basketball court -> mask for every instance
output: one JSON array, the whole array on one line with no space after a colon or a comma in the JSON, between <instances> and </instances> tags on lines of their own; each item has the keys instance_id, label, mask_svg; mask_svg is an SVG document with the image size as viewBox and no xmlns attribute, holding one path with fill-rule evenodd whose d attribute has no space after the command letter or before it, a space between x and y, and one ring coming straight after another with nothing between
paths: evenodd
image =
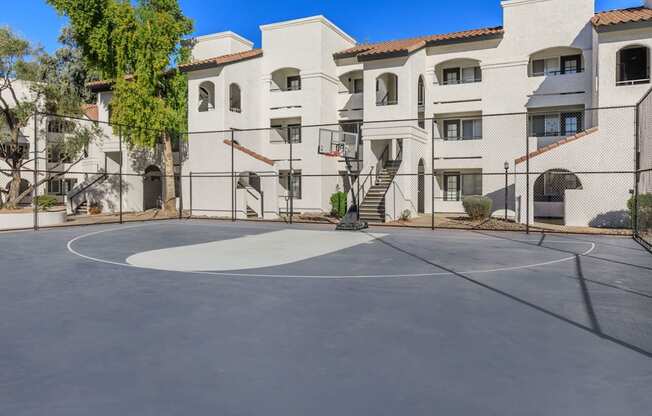
<instances>
[{"instance_id":1,"label":"basketball court","mask_svg":"<svg viewBox=\"0 0 652 416\"><path fill-rule=\"evenodd\" d=\"M1 271L0 414L12 414L93 415L193 414L380 415L574 414L582 415L647 414L652 403L652 256L630 238L406 229L375 227L359 232L337 232L335 226L199 220L169 221L65 228L0 234L0 264L9 265Z\"/></svg>"}]
</instances>

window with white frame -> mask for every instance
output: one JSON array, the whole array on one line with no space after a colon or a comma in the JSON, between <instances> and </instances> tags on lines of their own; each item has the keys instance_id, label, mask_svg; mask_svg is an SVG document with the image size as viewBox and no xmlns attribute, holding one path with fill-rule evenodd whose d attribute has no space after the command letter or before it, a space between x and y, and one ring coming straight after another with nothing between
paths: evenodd
<instances>
[{"instance_id":1,"label":"window with white frame","mask_svg":"<svg viewBox=\"0 0 652 416\"><path fill-rule=\"evenodd\" d=\"M460 177L459 173L447 173L443 175L444 185L444 201L460 201Z\"/></svg>"},{"instance_id":2,"label":"window with white frame","mask_svg":"<svg viewBox=\"0 0 652 416\"><path fill-rule=\"evenodd\" d=\"M477 196L482 195L483 189L483 179L481 173L472 173L448 172L443 175L444 194L443 201L460 201L463 197L470 196Z\"/></svg>"}]
</instances>

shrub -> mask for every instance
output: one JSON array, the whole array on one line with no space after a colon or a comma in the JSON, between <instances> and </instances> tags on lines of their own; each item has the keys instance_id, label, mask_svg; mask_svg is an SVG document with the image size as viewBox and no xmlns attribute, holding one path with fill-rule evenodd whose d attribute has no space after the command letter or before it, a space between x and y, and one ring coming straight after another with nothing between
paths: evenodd
<instances>
[{"instance_id":1,"label":"shrub","mask_svg":"<svg viewBox=\"0 0 652 416\"><path fill-rule=\"evenodd\" d=\"M35 201L37 206L42 210L46 210L53 207L57 204L57 199L54 197L50 195L40 195L42 196L37 196Z\"/></svg>"},{"instance_id":2,"label":"shrub","mask_svg":"<svg viewBox=\"0 0 652 416\"><path fill-rule=\"evenodd\" d=\"M409 220L411 216L411 211L408 209L406 209L402 211L400 218L403 221L407 221Z\"/></svg>"},{"instance_id":3,"label":"shrub","mask_svg":"<svg viewBox=\"0 0 652 416\"><path fill-rule=\"evenodd\" d=\"M469 217L473 220L477 220L489 218L491 213L492 205L492 201L490 198L479 196L471 196L463 198L463 206L465 211Z\"/></svg>"},{"instance_id":4,"label":"shrub","mask_svg":"<svg viewBox=\"0 0 652 416\"><path fill-rule=\"evenodd\" d=\"M331 215L337 218L341 218L346 215L347 207L347 193L338 191L331 195L330 199L331 209Z\"/></svg>"},{"instance_id":5,"label":"shrub","mask_svg":"<svg viewBox=\"0 0 652 416\"><path fill-rule=\"evenodd\" d=\"M102 213L102 210L100 206L96 204L94 204L89 207L88 212L91 215L98 215Z\"/></svg>"},{"instance_id":6,"label":"shrub","mask_svg":"<svg viewBox=\"0 0 652 416\"><path fill-rule=\"evenodd\" d=\"M645 194L640 194L638 197L638 213L635 213L635 197L633 196L629 199L627 204L629 211L629 215L632 220L637 216L638 227L641 229L652 229L652 194L647 193Z\"/></svg>"}]
</instances>

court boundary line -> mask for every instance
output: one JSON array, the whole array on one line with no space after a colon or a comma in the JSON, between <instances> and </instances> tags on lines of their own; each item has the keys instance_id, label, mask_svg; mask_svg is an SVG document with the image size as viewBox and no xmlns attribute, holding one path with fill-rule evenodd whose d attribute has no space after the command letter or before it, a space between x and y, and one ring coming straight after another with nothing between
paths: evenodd
<instances>
[{"instance_id":1,"label":"court boundary line","mask_svg":"<svg viewBox=\"0 0 652 416\"><path fill-rule=\"evenodd\" d=\"M139 225L123 227L119 229L106 229L83 234L75 237L67 242L67 249L71 254L90 261L119 266L152 271L184 273L190 274L218 276L232 278L278 278L301 279L323 279L327 280L387 278L393 279L444 276L450 276L456 273L473 274L484 274L502 272L509 272L561 263L574 260L577 255L586 256L595 250L596 242L581 241L547 241L553 244L590 244L590 249L584 252L560 259L526 265L505 267L492 269L464 271L453 271L411 274L359 275L302 275L280 274L245 273L210 271L184 271L152 268L137 266L131 264L103 259L84 254L74 249L73 244L86 238L110 232L121 231L149 226L151 224L139 224ZM464 238L468 240L487 240L492 237L483 238Z\"/></svg>"}]
</instances>

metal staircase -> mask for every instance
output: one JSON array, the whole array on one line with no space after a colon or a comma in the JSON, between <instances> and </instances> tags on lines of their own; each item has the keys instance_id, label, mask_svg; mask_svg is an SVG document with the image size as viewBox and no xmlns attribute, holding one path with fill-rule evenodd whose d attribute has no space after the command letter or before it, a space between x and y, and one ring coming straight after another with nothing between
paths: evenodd
<instances>
[{"instance_id":1,"label":"metal staircase","mask_svg":"<svg viewBox=\"0 0 652 416\"><path fill-rule=\"evenodd\" d=\"M401 164L401 160L389 160L384 163L383 167L378 173L375 184L371 186L369 190L366 194L360 208L360 219L369 222L385 222L385 196L399 169Z\"/></svg>"}]
</instances>

